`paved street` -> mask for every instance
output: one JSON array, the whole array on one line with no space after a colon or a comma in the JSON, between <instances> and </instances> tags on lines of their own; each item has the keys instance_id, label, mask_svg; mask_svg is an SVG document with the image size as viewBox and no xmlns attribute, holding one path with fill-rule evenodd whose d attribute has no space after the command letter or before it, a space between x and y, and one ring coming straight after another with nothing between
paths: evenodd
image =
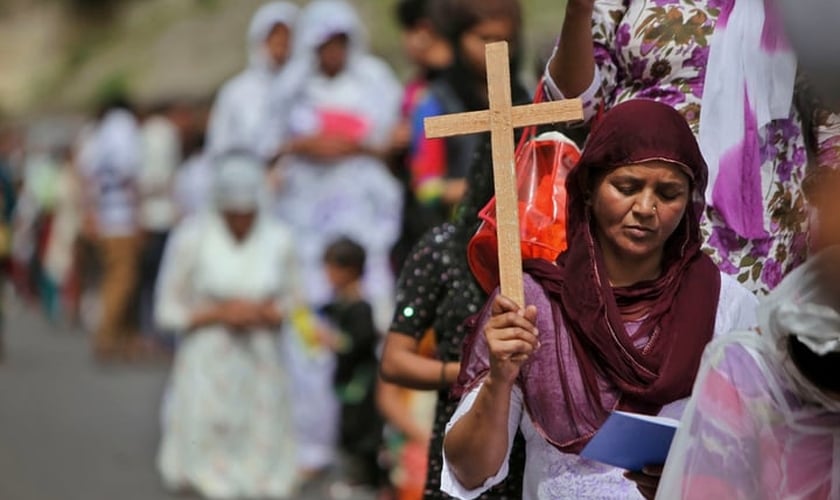
<instances>
[{"instance_id":1,"label":"paved street","mask_svg":"<svg viewBox=\"0 0 840 500\"><path fill-rule=\"evenodd\" d=\"M0 365L0 500L169 500L191 498L169 495L162 489L154 467L154 459L159 433L159 403L168 370L167 366L101 366L92 362L85 336L78 331L52 326L39 316L26 311L19 304L9 303L6 309L6 358ZM327 484L315 484L297 498L320 499L329 498L325 490Z\"/></svg>"}]
</instances>

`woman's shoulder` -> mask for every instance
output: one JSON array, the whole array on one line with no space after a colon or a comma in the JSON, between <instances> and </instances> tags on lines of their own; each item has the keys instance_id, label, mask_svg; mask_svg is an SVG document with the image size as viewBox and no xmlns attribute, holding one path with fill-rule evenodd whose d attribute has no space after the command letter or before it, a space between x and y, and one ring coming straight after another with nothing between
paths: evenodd
<instances>
[{"instance_id":1,"label":"woman's shoulder","mask_svg":"<svg viewBox=\"0 0 840 500\"><path fill-rule=\"evenodd\" d=\"M250 97L256 82L255 74L252 70L246 69L228 79L218 91L218 101L226 102L232 99L241 99Z\"/></svg>"},{"instance_id":2,"label":"woman's shoulder","mask_svg":"<svg viewBox=\"0 0 840 500\"><path fill-rule=\"evenodd\" d=\"M411 253L410 259L415 259L421 256L425 256L441 258L444 257L444 253L448 251L451 243L453 243L456 231L456 227L450 223L445 223L433 227L425 232L416 243Z\"/></svg>"},{"instance_id":3,"label":"woman's shoulder","mask_svg":"<svg viewBox=\"0 0 840 500\"><path fill-rule=\"evenodd\" d=\"M396 76L391 66L384 60L376 56L368 54L360 55L356 62L355 62L365 75L374 80L385 79L389 84L392 81L396 82L397 80Z\"/></svg>"},{"instance_id":4,"label":"woman's shoulder","mask_svg":"<svg viewBox=\"0 0 840 500\"><path fill-rule=\"evenodd\" d=\"M195 255L202 246L206 243L208 235L219 227L220 222L212 210L203 210L187 216L180 220L173 228L167 241L166 248L175 248L173 251L181 255Z\"/></svg>"},{"instance_id":5,"label":"woman's shoulder","mask_svg":"<svg viewBox=\"0 0 840 500\"><path fill-rule=\"evenodd\" d=\"M285 246L291 246L294 241L294 232L290 226L283 222L265 214L260 214L259 229L262 237L270 239L276 243Z\"/></svg>"}]
</instances>

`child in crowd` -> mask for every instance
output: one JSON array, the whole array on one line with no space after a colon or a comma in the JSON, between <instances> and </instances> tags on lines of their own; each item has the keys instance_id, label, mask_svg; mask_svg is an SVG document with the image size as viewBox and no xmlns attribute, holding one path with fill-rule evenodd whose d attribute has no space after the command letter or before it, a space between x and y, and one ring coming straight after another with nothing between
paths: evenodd
<instances>
[{"instance_id":1,"label":"child in crowd","mask_svg":"<svg viewBox=\"0 0 840 500\"><path fill-rule=\"evenodd\" d=\"M326 247L323 260L325 272L333 291L333 300L321 308L321 316L330 325L322 333L322 342L338 353L334 379L334 387L341 406L341 414L339 440L341 447L348 457L347 481L354 485L377 487L380 476L377 457L381 443L383 425L375 405L375 390L377 375L377 364L376 349L379 337L374 324L372 308L362 295L362 287L366 255L362 246L347 238L340 238Z\"/></svg>"}]
</instances>

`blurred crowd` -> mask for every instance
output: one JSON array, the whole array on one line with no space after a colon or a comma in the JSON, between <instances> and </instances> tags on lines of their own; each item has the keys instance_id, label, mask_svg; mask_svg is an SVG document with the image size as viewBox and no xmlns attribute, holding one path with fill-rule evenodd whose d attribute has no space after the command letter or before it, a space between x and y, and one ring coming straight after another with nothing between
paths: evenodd
<instances>
[{"instance_id":1,"label":"blurred crowd","mask_svg":"<svg viewBox=\"0 0 840 500\"><path fill-rule=\"evenodd\" d=\"M741 44L738 32L764 33L747 12L735 28L714 22L728 12L717 2L620 2L568 0L557 47L530 66L524 59L520 0L397 0L391 4L412 74L401 83L389 65L370 51L364 24L351 4L342 0L312 0L303 4L268 1L254 13L245 37L245 67L207 100L180 99L138 104L127 95L112 95L90 116L0 124L0 252L9 289L59 325L76 325L89 334L92 356L99 363L171 362L171 377L161 400L161 442L156 466L166 486L212 498L284 498L327 476L333 498L349 498L359 492L384 499L450 498L441 491L444 434L458 403L448 392L457 379L468 322L489 299L470 269L466 250L493 191L489 133L429 140L422 129L426 117L487 109L485 44L508 41L513 103L528 103L538 86L547 100L580 96L586 118L562 131L579 143L606 109L635 99L661 101L680 112L703 150L711 178L697 238L720 270L760 297L771 290L813 250L826 245L838 222L830 210L808 210L807 189L818 193L821 180L809 168L835 165L840 151L840 119L809 97L791 52ZM473 498L522 498L525 438L520 432L510 443L508 469ZM756 58L777 73L773 79L743 63ZM696 13L685 24L680 9ZM569 472L586 475L589 464ZM710 48L711 33L723 33Z\"/></svg>"},{"instance_id":2,"label":"blurred crowd","mask_svg":"<svg viewBox=\"0 0 840 500\"><path fill-rule=\"evenodd\" d=\"M427 451L438 394L391 385L378 378L378 355L395 310L396 279L419 239L430 229L455 218L468 189L468 169L479 146L475 139L427 140L422 131L424 116L486 108L484 43L505 39L514 44L514 69L519 69L520 5L515 1L448 1L400 0L393 7L413 77L403 85L386 63L369 52L364 25L350 4L332 0L315 0L302 7L288 2L268 2L255 12L247 32L247 68L226 82L211 100L177 98L140 105L121 93L107 97L94 115L68 118L50 116L21 123L5 123L0 130L0 243L8 289L61 327L76 326L89 333L93 358L99 363L172 362L172 378L162 402L163 436L158 464L164 482L174 489L191 489L210 497L284 496L326 471L341 470L334 491L338 498L360 488L386 498L421 498L425 481ZM418 352L431 359L437 357L434 332L427 331ZM527 92L517 84L517 100L528 100Z\"/></svg>"}]
</instances>

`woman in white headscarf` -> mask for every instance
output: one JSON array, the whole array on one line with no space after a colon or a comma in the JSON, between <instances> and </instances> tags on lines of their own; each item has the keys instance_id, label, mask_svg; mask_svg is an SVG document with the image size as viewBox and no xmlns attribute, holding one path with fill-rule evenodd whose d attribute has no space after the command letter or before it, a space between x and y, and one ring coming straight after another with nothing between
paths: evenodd
<instances>
[{"instance_id":1,"label":"woman in white headscarf","mask_svg":"<svg viewBox=\"0 0 840 500\"><path fill-rule=\"evenodd\" d=\"M378 316L387 321L394 286L387 255L400 230L401 189L376 152L384 149L399 118L401 86L386 63L368 53L360 20L350 4L337 0L315 0L303 10L296 25L295 54L272 88L272 122L264 136L263 153L268 156L282 155L281 167L283 182L276 209L279 216L293 224L300 243L305 289L310 302L317 305L329 300L330 291L321 267L321 258L326 244L340 236L350 237L364 246L368 257L365 282L369 298Z\"/></svg>"},{"instance_id":2,"label":"woman in white headscarf","mask_svg":"<svg viewBox=\"0 0 840 500\"><path fill-rule=\"evenodd\" d=\"M207 149L212 154L218 154L235 149L245 149L256 153L261 132L267 119L269 89L272 81L282 70L290 52L290 42L299 7L289 2L271 2L265 4L256 11L249 26L247 38L249 67L222 86L213 108L208 127Z\"/></svg>"},{"instance_id":3,"label":"woman in white headscarf","mask_svg":"<svg viewBox=\"0 0 840 500\"><path fill-rule=\"evenodd\" d=\"M156 304L156 318L163 328L181 333L164 414L164 432L157 463L166 485L172 488L190 488L209 498L282 498L293 493L297 475L290 400L275 337L292 306L295 287L295 261L292 235L285 227L267 218L260 207L265 176L261 159L240 153L225 155L216 161L215 197L216 209L196 215L180 223L168 244L160 278Z\"/></svg>"}]
</instances>

